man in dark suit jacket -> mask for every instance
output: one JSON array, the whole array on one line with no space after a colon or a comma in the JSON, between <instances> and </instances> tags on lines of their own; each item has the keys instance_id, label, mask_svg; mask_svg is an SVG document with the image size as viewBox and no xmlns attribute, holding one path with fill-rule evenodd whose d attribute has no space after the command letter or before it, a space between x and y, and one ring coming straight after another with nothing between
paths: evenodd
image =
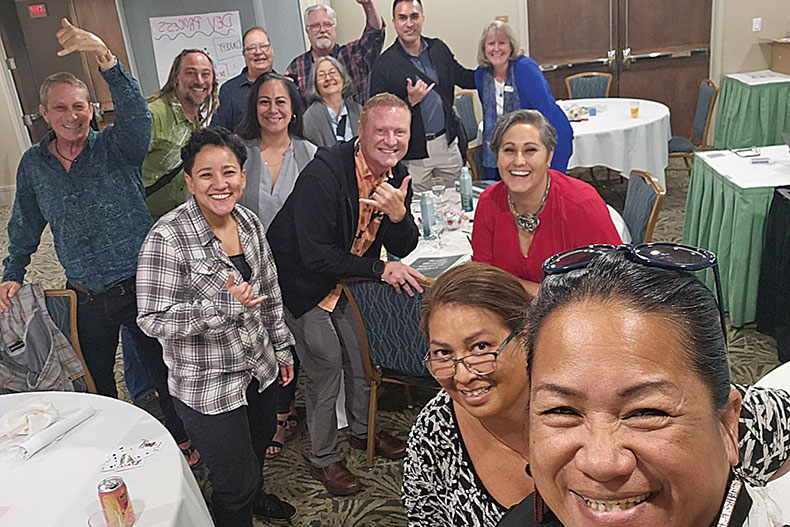
<instances>
[{"instance_id":1,"label":"man in dark suit jacket","mask_svg":"<svg viewBox=\"0 0 790 527\"><path fill-rule=\"evenodd\" d=\"M370 96L383 92L393 93L409 104L412 111L411 136L408 153L405 158L416 191L426 191L436 184L443 184L449 188L458 176L463 163L459 147L458 135L462 134L461 141L465 142L460 124L453 110L454 92L455 85L470 89L475 87L474 70L467 69L459 64L446 44L441 40L421 36L424 18L421 0L395 0L393 6L393 22L398 38L374 63L370 80Z\"/></svg>"}]
</instances>

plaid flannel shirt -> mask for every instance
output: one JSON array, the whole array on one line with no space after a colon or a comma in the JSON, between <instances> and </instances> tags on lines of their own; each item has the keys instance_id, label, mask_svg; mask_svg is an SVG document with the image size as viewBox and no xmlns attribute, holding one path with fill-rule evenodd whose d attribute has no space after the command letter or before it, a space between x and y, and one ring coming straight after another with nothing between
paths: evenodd
<instances>
[{"instance_id":1,"label":"plaid flannel shirt","mask_svg":"<svg viewBox=\"0 0 790 527\"><path fill-rule=\"evenodd\" d=\"M354 88L351 99L363 106L368 97L368 78L374 61L380 54L383 46L385 35L384 24L381 29L376 29L367 24L361 37L342 46L336 45L329 54L339 60L346 68L354 83ZM287 75L296 81L303 94L306 93L307 81L311 71L314 61L311 50L296 57L289 65L286 71Z\"/></svg>"},{"instance_id":2,"label":"plaid flannel shirt","mask_svg":"<svg viewBox=\"0 0 790 527\"><path fill-rule=\"evenodd\" d=\"M245 308L225 287L229 272L233 272L237 284L241 282L240 274L222 249L220 241L210 229L194 199L190 198L186 203L161 218L146 238L139 256L137 278L138 324L146 334L159 339L169 371L168 385L172 395L198 412L211 415L229 411L246 404L245 390L254 375L263 390L278 376L279 366L293 364L290 348L295 340L285 323L275 264L261 223L249 209L237 205L232 213L237 221L242 250L253 273L249 282L258 296L265 295L267 300L255 307Z\"/></svg>"}]
</instances>

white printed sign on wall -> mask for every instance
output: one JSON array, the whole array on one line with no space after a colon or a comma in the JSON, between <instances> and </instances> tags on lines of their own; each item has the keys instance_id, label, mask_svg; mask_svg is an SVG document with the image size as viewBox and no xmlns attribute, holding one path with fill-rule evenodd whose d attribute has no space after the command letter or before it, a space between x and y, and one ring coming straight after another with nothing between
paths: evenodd
<instances>
[{"instance_id":1,"label":"white printed sign on wall","mask_svg":"<svg viewBox=\"0 0 790 527\"><path fill-rule=\"evenodd\" d=\"M184 49L194 48L204 51L213 59L218 82L221 84L240 73L244 66L244 60L242 54L242 33L238 11L222 12L149 18L158 77L160 87L166 82L173 59Z\"/></svg>"}]
</instances>

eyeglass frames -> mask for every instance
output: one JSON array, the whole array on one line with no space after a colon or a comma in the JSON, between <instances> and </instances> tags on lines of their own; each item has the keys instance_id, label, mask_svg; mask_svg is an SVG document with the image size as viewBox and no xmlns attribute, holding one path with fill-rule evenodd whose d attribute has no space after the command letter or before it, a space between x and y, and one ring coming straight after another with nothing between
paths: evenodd
<instances>
[{"instance_id":1,"label":"eyeglass frames","mask_svg":"<svg viewBox=\"0 0 790 527\"><path fill-rule=\"evenodd\" d=\"M332 29L336 25L332 22L325 22L321 23L317 23L311 24L306 26L307 29L314 32L323 29L324 31L328 31Z\"/></svg>"},{"instance_id":2,"label":"eyeglass frames","mask_svg":"<svg viewBox=\"0 0 790 527\"><path fill-rule=\"evenodd\" d=\"M547 259L543 264L543 276L563 273L587 267L592 261L602 254L610 252L623 252L629 261L648 266L675 270L696 271L711 268L714 274L720 321L726 349L727 343L727 334L725 314L721 292L721 284L716 255L711 251L686 245L664 242L654 242L635 245L626 244L618 246L606 244L588 245L557 254Z\"/></svg>"},{"instance_id":3,"label":"eyeglass frames","mask_svg":"<svg viewBox=\"0 0 790 527\"><path fill-rule=\"evenodd\" d=\"M423 361L429 371L435 378L440 379L451 378L455 376L458 363L463 363L467 370L476 375L483 376L493 373L496 369L496 362L498 357L511 340L517 335L518 330L514 330L508 336L498 347L494 352L476 353L472 353L460 358L452 358L448 357L432 359L430 358L430 352L426 353Z\"/></svg>"},{"instance_id":4,"label":"eyeglass frames","mask_svg":"<svg viewBox=\"0 0 790 527\"><path fill-rule=\"evenodd\" d=\"M267 44L252 45L245 47L244 50L245 53L254 53L258 51L263 53L267 53L271 48L271 43L265 43Z\"/></svg>"}]
</instances>

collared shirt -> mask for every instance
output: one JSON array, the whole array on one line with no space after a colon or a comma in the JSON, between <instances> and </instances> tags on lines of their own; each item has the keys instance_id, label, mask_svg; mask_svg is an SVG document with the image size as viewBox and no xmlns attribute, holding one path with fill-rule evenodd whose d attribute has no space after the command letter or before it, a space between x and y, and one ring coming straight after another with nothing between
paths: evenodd
<instances>
[{"instance_id":1,"label":"collared shirt","mask_svg":"<svg viewBox=\"0 0 790 527\"><path fill-rule=\"evenodd\" d=\"M424 125L425 133L439 133L445 129L445 115L441 97L436 89L432 89L426 95L420 103L420 110ZM433 65L429 55L429 43L425 39L421 39L422 49L419 55L413 55L404 49L411 62L422 73L434 82L438 82L438 75Z\"/></svg>"},{"instance_id":2,"label":"collared shirt","mask_svg":"<svg viewBox=\"0 0 790 527\"><path fill-rule=\"evenodd\" d=\"M326 106L326 108L330 118L330 123L336 138L339 141L347 141L353 138L354 134L348 115L348 109L345 102L341 102L341 107L338 116L331 107ZM343 124L343 128L339 130L341 122Z\"/></svg>"},{"instance_id":3,"label":"collared shirt","mask_svg":"<svg viewBox=\"0 0 790 527\"><path fill-rule=\"evenodd\" d=\"M152 119L151 137L147 155L142 166L143 185L149 187L181 163L180 150L187 142L193 132L204 127L206 121L198 115L194 121L189 119L175 94L170 93L150 102L148 106ZM168 184L157 190L146 199L149 210L155 220L184 202L188 193L183 169Z\"/></svg>"},{"instance_id":4,"label":"collared shirt","mask_svg":"<svg viewBox=\"0 0 790 527\"><path fill-rule=\"evenodd\" d=\"M119 61L115 66L101 73L110 89L115 110L115 124L99 132L91 131L81 153L77 156L67 172L47 148L55 136L53 131L25 152L18 167L13 211L8 225L9 255L4 261L3 281L23 282L30 255L36 251L44 227L49 224L53 234L56 252L68 280L97 292L135 275L139 248L152 223L145 201L140 169L148 148L151 126L151 118L137 82L125 69Z\"/></svg>"},{"instance_id":5,"label":"collared shirt","mask_svg":"<svg viewBox=\"0 0 790 527\"><path fill-rule=\"evenodd\" d=\"M262 224L251 211L237 205L232 214L237 223L243 254L252 271L250 282L256 297L265 296L266 300L258 306L246 308L226 289L227 274L233 271L236 284L240 283L239 273L206 222L195 200L192 196L186 203L161 218L148 235L140 252L137 282L138 324L146 334L159 339L168 369L168 386L173 396L200 413L214 415L232 410L246 404L245 389L255 376L262 392L277 377L280 366L294 363L289 347L294 346L294 340L284 321L282 300L275 266Z\"/></svg>"},{"instance_id":6,"label":"collared shirt","mask_svg":"<svg viewBox=\"0 0 790 527\"><path fill-rule=\"evenodd\" d=\"M357 230L349 253L358 256L363 256L373 243L384 215L371 205L360 202L357 226ZM358 148L359 140L356 141L357 150L355 156L355 171L358 189L358 195L360 199L369 199L376 187L393 176L390 169L378 176L374 175L369 169L361 149ZM317 305L323 309L330 312L334 310L340 297L341 289L339 284Z\"/></svg>"},{"instance_id":7,"label":"collared shirt","mask_svg":"<svg viewBox=\"0 0 790 527\"><path fill-rule=\"evenodd\" d=\"M262 153L257 146L256 139L256 148L248 148L248 153L257 154L258 159L248 159L245 165L247 176L245 190L238 203L254 212L264 225L266 230L292 191L299 175L299 171L294 154L294 141L293 139L283 154L283 160L273 187L271 174Z\"/></svg>"},{"instance_id":8,"label":"collared shirt","mask_svg":"<svg viewBox=\"0 0 790 527\"><path fill-rule=\"evenodd\" d=\"M368 79L373 62L380 54L383 46L385 35L385 26L382 21L382 29L376 29L366 24L361 37L344 45L337 45L330 51L330 55L340 61L346 68L353 81L354 88L351 98L362 106L368 98ZM314 62L312 49L296 57L289 65L285 74L295 79L303 94L306 93L307 80L310 74Z\"/></svg>"},{"instance_id":9,"label":"collared shirt","mask_svg":"<svg viewBox=\"0 0 790 527\"><path fill-rule=\"evenodd\" d=\"M240 74L223 83L219 91L219 106L211 121L211 126L222 126L233 132L246 113L250 88L251 88L254 81L250 81L247 76L248 68L245 66Z\"/></svg>"}]
</instances>

